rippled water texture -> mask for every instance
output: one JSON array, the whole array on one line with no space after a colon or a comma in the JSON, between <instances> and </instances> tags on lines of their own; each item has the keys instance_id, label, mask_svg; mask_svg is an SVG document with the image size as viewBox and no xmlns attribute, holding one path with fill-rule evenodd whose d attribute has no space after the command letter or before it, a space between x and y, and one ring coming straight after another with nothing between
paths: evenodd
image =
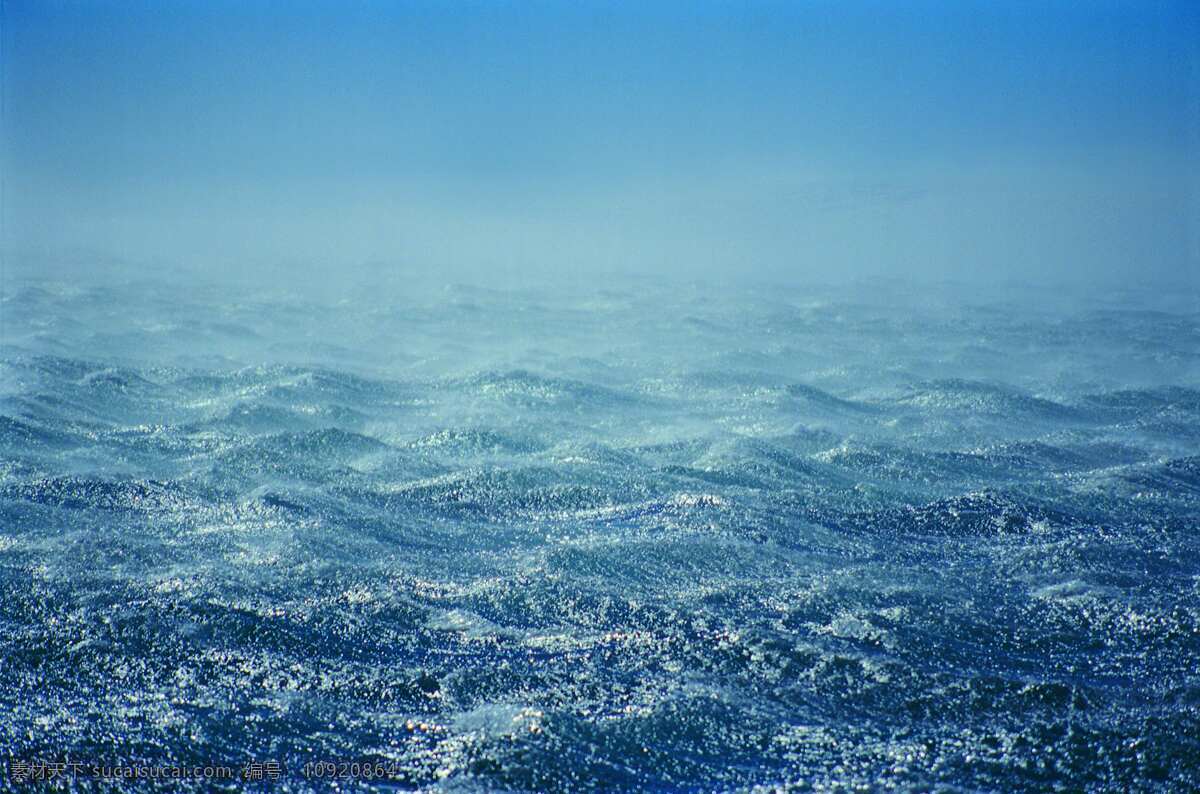
<instances>
[{"instance_id":1,"label":"rippled water texture","mask_svg":"<svg viewBox=\"0 0 1200 794\"><path fill-rule=\"evenodd\" d=\"M0 747L13 756L203 763L278 759L288 773L274 788L305 788L300 765L322 759L395 761L397 785L476 790L726 790L790 784L1010 789L1195 790L1200 784L1200 305L1177 296L995 293L879 288L741 290L642 282L531 292L390 287L340 300L139 282L92 288L26 281L6 285L0 394Z\"/></svg>"}]
</instances>

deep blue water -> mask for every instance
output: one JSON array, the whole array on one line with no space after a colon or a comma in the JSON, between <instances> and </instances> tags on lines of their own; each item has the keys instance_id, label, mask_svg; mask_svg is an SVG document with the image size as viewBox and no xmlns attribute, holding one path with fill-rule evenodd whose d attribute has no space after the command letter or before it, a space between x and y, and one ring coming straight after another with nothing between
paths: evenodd
<instances>
[{"instance_id":1,"label":"deep blue water","mask_svg":"<svg viewBox=\"0 0 1200 794\"><path fill-rule=\"evenodd\" d=\"M267 788L305 790L304 763L323 760L387 762L392 785L454 789L729 791L780 786L979 790L1196 790L1200 785L1200 302L1190 296L901 287L755 289L635 281L528 291L400 285L331 296L139 282L86 286L20 280L5 287L0 387L0 750L10 758L205 764L277 760L284 776Z\"/></svg>"}]
</instances>

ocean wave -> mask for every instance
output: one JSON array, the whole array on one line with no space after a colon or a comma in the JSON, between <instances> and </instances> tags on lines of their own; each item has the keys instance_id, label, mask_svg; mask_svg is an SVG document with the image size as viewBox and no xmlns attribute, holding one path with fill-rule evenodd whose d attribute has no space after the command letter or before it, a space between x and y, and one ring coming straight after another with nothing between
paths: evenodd
<instances>
[{"instance_id":1,"label":"ocean wave","mask_svg":"<svg viewBox=\"0 0 1200 794\"><path fill-rule=\"evenodd\" d=\"M7 338L0 355L0 744L17 757L55 754L161 762L280 759L292 774L313 757L393 762L398 786L458 790L730 790L789 786L977 790L1064 788L1188 791L1200 784L1195 759L1200 561L1200 393L1187 355L1195 320L1140 311L1061 316L983 297L937 314L827 293L710 291L635 284L587 295L469 289L340 304L124 283L93 289L18 284L4 294ZM1147 338L1173 353L1155 360Z\"/></svg>"}]
</instances>

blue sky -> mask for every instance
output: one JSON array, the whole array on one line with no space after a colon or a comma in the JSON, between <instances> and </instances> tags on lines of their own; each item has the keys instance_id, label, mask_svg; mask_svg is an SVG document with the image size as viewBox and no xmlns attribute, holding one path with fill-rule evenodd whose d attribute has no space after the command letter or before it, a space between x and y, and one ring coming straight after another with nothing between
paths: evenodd
<instances>
[{"instance_id":1,"label":"blue sky","mask_svg":"<svg viewBox=\"0 0 1200 794\"><path fill-rule=\"evenodd\" d=\"M3 8L4 245L7 262L55 263L108 257L150 267L343 269L374 265L513 280L550 271L589 274L611 271L804 279L881 275L942 278L1197 279L1200 256L1200 6L1191 2L537 3L227 2L67 2L5 0Z\"/></svg>"}]
</instances>

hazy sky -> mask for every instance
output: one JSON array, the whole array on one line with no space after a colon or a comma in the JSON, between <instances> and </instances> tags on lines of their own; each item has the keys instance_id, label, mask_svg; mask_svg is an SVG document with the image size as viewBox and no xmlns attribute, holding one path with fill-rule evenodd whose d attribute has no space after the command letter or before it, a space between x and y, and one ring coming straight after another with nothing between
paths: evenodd
<instances>
[{"instance_id":1,"label":"hazy sky","mask_svg":"<svg viewBox=\"0 0 1200 794\"><path fill-rule=\"evenodd\" d=\"M3 0L3 241L7 262L42 266L111 258L156 268L264 269L381 266L514 279L540 272L645 271L670 274L753 273L770 277L821 278L875 274L966 277L1170 279L1197 282L1200 251L1200 3L1181 2L987 2L587 3L179 2Z\"/></svg>"}]
</instances>

